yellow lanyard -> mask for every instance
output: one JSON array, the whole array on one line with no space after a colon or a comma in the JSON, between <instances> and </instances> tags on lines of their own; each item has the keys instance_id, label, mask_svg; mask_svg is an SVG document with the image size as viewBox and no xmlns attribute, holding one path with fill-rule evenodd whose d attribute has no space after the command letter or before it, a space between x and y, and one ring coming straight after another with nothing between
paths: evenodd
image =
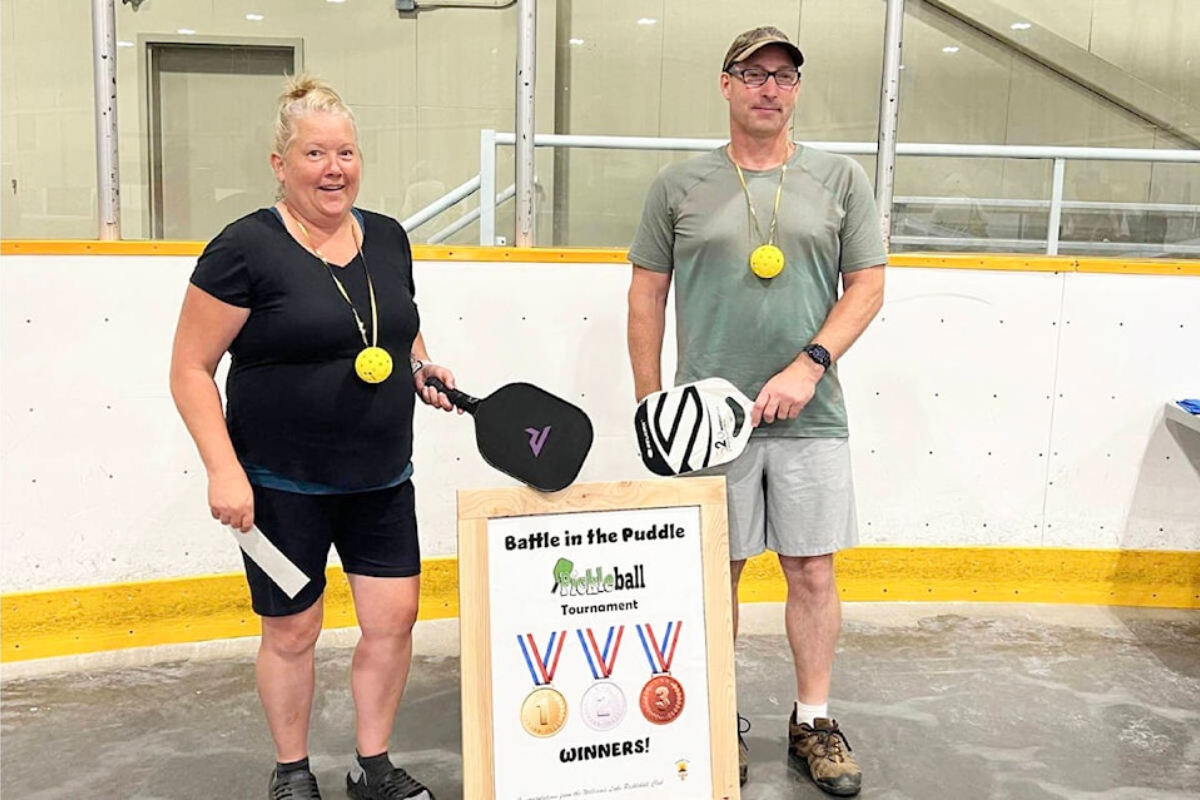
<instances>
[{"instance_id":1,"label":"yellow lanyard","mask_svg":"<svg viewBox=\"0 0 1200 800\"><path fill-rule=\"evenodd\" d=\"M782 189L788 166L786 160L782 166L780 178L775 197L773 213L769 229L768 236L764 241L761 228L748 188L743 172L739 164L735 160L734 165L745 194L749 211L749 220L753 228L751 232L752 237L756 234L760 243L774 245L775 243L778 218Z\"/></svg>"},{"instance_id":2,"label":"yellow lanyard","mask_svg":"<svg viewBox=\"0 0 1200 800\"><path fill-rule=\"evenodd\" d=\"M373 284L358 238L354 233L354 227L352 222L352 236L355 242L357 254L362 260L368 285L372 318L372 339L368 342L365 326L345 288L337 276L332 266L319 250L313 246L310 234L302 222L288 207L288 212L306 238L309 248L322 262L327 268L337 288L349 306L353 314L365 347L376 347L378 340L378 320L376 300Z\"/></svg>"}]
</instances>

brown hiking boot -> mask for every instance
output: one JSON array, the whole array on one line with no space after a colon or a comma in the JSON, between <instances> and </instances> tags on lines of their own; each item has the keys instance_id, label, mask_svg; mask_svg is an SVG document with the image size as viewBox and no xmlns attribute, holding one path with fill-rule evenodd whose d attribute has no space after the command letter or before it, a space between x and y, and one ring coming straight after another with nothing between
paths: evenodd
<instances>
[{"instance_id":1,"label":"brown hiking boot","mask_svg":"<svg viewBox=\"0 0 1200 800\"><path fill-rule=\"evenodd\" d=\"M744 786L748 780L749 748L742 736L750 730L750 721L738 714L738 740L739 762L739 785Z\"/></svg>"},{"instance_id":2,"label":"brown hiking boot","mask_svg":"<svg viewBox=\"0 0 1200 800\"><path fill-rule=\"evenodd\" d=\"M857 794L861 787L861 771L850 753L851 749L845 736L833 719L817 718L812 726L803 723L797 724L794 712L789 722L789 756L806 763L811 778L819 788L828 793L839 796L851 796Z\"/></svg>"}]
</instances>

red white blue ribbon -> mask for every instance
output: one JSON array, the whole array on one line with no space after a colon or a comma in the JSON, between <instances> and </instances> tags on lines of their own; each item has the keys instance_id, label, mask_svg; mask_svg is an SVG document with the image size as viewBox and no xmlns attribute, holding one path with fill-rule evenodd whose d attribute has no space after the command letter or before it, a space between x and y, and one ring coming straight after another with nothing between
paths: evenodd
<instances>
[{"instance_id":1,"label":"red white blue ribbon","mask_svg":"<svg viewBox=\"0 0 1200 800\"><path fill-rule=\"evenodd\" d=\"M550 684L558 667L560 655L566 638L566 631L551 633L545 655L541 656L532 634L518 635L517 638L535 686ZM532 650L533 658L529 655ZM557 639L557 648L554 646Z\"/></svg>"},{"instance_id":2,"label":"red white blue ribbon","mask_svg":"<svg viewBox=\"0 0 1200 800\"><path fill-rule=\"evenodd\" d=\"M583 629L577 629L577 633L593 675L596 680L607 678L611 675L625 626L610 627L603 650L598 645L592 629L586 629L586 640ZM614 644L614 630L616 637Z\"/></svg>"},{"instance_id":3,"label":"red white blue ribbon","mask_svg":"<svg viewBox=\"0 0 1200 800\"><path fill-rule=\"evenodd\" d=\"M656 674L669 672L671 664L674 658L680 632L682 625L682 621L668 623L663 641L664 646L660 647L649 623L637 626L638 632L652 672Z\"/></svg>"}]
</instances>

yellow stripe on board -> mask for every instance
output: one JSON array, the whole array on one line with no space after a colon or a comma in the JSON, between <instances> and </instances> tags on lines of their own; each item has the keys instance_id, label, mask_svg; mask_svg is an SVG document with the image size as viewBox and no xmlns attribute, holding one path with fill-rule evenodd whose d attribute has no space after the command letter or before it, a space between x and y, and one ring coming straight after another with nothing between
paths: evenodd
<instances>
[{"instance_id":1,"label":"yellow stripe on board","mask_svg":"<svg viewBox=\"0 0 1200 800\"><path fill-rule=\"evenodd\" d=\"M1167 275L1200 276L1200 261L1123 260L1108 258L1080 258L1078 262L1077 272L1086 273L1154 275Z\"/></svg>"},{"instance_id":2,"label":"yellow stripe on board","mask_svg":"<svg viewBox=\"0 0 1200 800\"><path fill-rule=\"evenodd\" d=\"M91 241L69 240L0 240L0 255L55 255L156 256L196 256L202 252L205 243L188 241Z\"/></svg>"},{"instance_id":3,"label":"yellow stripe on board","mask_svg":"<svg viewBox=\"0 0 1200 800\"><path fill-rule=\"evenodd\" d=\"M260 623L250 606L249 592L243 575L232 574L0 595L0 641L3 647L0 663L146 646L197 642L259 635ZM435 558L422 561L421 619L453 618L458 616L457 558ZM324 628L344 628L357 624L348 583L340 567L331 567L327 572Z\"/></svg>"},{"instance_id":4,"label":"yellow stripe on board","mask_svg":"<svg viewBox=\"0 0 1200 800\"><path fill-rule=\"evenodd\" d=\"M458 246L413 245L413 258L418 261L506 262L515 263L608 263L628 265L627 251L623 249L571 249Z\"/></svg>"},{"instance_id":5,"label":"yellow stripe on board","mask_svg":"<svg viewBox=\"0 0 1200 800\"><path fill-rule=\"evenodd\" d=\"M892 267L1032 272L1076 272L1077 259L1061 256L1045 256L978 254L902 253L889 255L888 264Z\"/></svg>"},{"instance_id":6,"label":"yellow stripe on board","mask_svg":"<svg viewBox=\"0 0 1200 800\"><path fill-rule=\"evenodd\" d=\"M837 555L838 584L844 601L1008 602L1200 608L1200 552L1088 550L982 547L859 547ZM250 608L245 582L241 575L222 575L0 595L0 661L9 662L144 646L186 643L258 635L260 624ZM458 617L457 558L445 557L423 561L421 619ZM768 554L752 559L744 570L740 590L742 602L779 602L787 593L774 557ZM339 568L329 569L324 627L339 628L356 624L346 578Z\"/></svg>"},{"instance_id":7,"label":"yellow stripe on board","mask_svg":"<svg viewBox=\"0 0 1200 800\"><path fill-rule=\"evenodd\" d=\"M607 263L628 264L625 249L566 249L465 246L413 245L413 256L416 261L451 261L529 263ZM177 241L119 241L111 242L70 240L58 241L36 240L0 240L0 255L112 255L135 256L200 256L205 246L205 242Z\"/></svg>"},{"instance_id":8,"label":"yellow stripe on board","mask_svg":"<svg viewBox=\"0 0 1200 800\"><path fill-rule=\"evenodd\" d=\"M889 263L892 267L1032 272L1076 272L1118 274L1200 276L1200 261L1130 260L1115 258L1080 258L1061 256L943 253L904 253L890 255ZM416 261L448 261L494 263L597 263L628 264L627 250L619 248L583 249L424 245L413 245L413 254ZM114 255L137 256L198 256L206 244L202 242L160 241L0 240L0 255Z\"/></svg>"}]
</instances>

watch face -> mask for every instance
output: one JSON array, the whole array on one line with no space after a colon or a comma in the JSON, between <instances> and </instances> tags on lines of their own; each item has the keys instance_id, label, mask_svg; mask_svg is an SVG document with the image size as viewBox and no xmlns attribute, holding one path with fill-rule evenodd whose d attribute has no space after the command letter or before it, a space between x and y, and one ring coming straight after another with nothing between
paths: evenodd
<instances>
[{"instance_id":1,"label":"watch face","mask_svg":"<svg viewBox=\"0 0 1200 800\"><path fill-rule=\"evenodd\" d=\"M828 369L831 362L831 358L829 352L822 346L818 344L811 344L803 349L815 362Z\"/></svg>"}]
</instances>

